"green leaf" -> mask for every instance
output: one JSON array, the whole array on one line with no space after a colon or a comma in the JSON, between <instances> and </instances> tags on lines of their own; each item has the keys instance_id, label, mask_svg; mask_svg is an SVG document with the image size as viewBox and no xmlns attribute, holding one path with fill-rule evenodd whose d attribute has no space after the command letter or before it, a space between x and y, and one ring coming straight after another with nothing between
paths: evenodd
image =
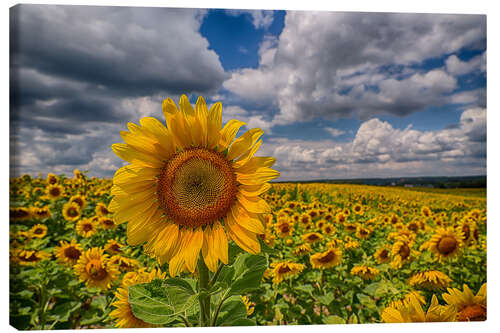
<instances>
[{"instance_id":1,"label":"green leaf","mask_svg":"<svg viewBox=\"0 0 500 333\"><path fill-rule=\"evenodd\" d=\"M234 322L241 319L246 319L247 313L246 307L244 303L241 298L242 297L236 296L232 296L225 301L222 306L219 313L217 320L216 326L235 326Z\"/></svg>"},{"instance_id":2,"label":"green leaf","mask_svg":"<svg viewBox=\"0 0 500 333\"><path fill-rule=\"evenodd\" d=\"M334 296L333 293L328 293L327 295L323 295L317 296L316 297L319 301L320 303L324 305L328 305L334 300Z\"/></svg>"},{"instance_id":3,"label":"green leaf","mask_svg":"<svg viewBox=\"0 0 500 333\"><path fill-rule=\"evenodd\" d=\"M381 284L380 282L374 282L367 286L363 291L365 293L371 296L374 296L378 289L380 288Z\"/></svg>"},{"instance_id":4,"label":"green leaf","mask_svg":"<svg viewBox=\"0 0 500 333\"><path fill-rule=\"evenodd\" d=\"M336 315L330 315L330 316L323 318L323 323L326 324L346 324L346 320Z\"/></svg>"},{"instance_id":5,"label":"green leaf","mask_svg":"<svg viewBox=\"0 0 500 333\"><path fill-rule=\"evenodd\" d=\"M295 286L294 289L297 290L305 292L310 294L314 291L314 287L309 284L307 284L303 285Z\"/></svg>"},{"instance_id":6,"label":"green leaf","mask_svg":"<svg viewBox=\"0 0 500 333\"><path fill-rule=\"evenodd\" d=\"M263 274L267 267L267 260L264 256L247 254L241 254L235 261L233 266L234 270L234 275L229 292L229 295L241 295L255 289L259 288L261 283Z\"/></svg>"},{"instance_id":7,"label":"green leaf","mask_svg":"<svg viewBox=\"0 0 500 333\"><path fill-rule=\"evenodd\" d=\"M356 296L361 304L367 308L370 309L377 309L376 302L369 296L362 294L358 293Z\"/></svg>"},{"instance_id":8,"label":"green leaf","mask_svg":"<svg viewBox=\"0 0 500 333\"><path fill-rule=\"evenodd\" d=\"M163 280L156 279L149 283L129 286L129 302L134 316L148 323L161 325L169 323L177 319L178 315L192 309L197 303L198 295L195 294L189 282L179 278Z\"/></svg>"}]
</instances>

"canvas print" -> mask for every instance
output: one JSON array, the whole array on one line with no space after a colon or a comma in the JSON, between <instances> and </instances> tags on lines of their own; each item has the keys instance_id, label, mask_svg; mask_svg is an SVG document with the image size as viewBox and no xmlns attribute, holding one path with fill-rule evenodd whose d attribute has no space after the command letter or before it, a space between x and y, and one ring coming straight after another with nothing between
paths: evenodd
<instances>
[{"instance_id":1,"label":"canvas print","mask_svg":"<svg viewBox=\"0 0 500 333\"><path fill-rule=\"evenodd\" d=\"M176 8L21 4L10 8L10 134L9 311L10 325L20 330L54 330L58 329L337 324L481 321L487 320L486 283L486 15Z\"/></svg>"}]
</instances>

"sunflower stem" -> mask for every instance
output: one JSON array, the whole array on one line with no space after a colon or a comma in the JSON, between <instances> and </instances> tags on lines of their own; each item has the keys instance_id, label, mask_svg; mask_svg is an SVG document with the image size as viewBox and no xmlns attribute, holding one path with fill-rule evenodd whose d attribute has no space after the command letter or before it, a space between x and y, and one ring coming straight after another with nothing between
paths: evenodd
<instances>
[{"instance_id":1,"label":"sunflower stem","mask_svg":"<svg viewBox=\"0 0 500 333\"><path fill-rule=\"evenodd\" d=\"M205 327L210 326L210 294L208 293L209 275L208 269L201 254L198 259L198 265L199 291L201 292L205 292L204 296L199 298L200 308L200 326Z\"/></svg>"}]
</instances>

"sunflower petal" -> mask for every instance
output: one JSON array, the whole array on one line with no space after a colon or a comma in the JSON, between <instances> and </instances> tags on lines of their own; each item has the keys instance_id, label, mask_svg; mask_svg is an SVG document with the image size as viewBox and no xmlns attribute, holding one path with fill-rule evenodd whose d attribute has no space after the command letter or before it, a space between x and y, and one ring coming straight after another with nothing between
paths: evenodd
<instances>
[{"instance_id":1,"label":"sunflower petal","mask_svg":"<svg viewBox=\"0 0 500 333\"><path fill-rule=\"evenodd\" d=\"M259 197L247 197L240 193L240 192L238 193L237 194L237 200L248 212L257 213L270 213L271 209L269 205L268 205L266 201Z\"/></svg>"},{"instance_id":2,"label":"sunflower petal","mask_svg":"<svg viewBox=\"0 0 500 333\"><path fill-rule=\"evenodd\" d=\"M243 154L253 146L264 132L262 129L254 128L249 130L240 137L234 141L232 145L230 146L227 158L230 160L233 160Z\"/></svg>"},{"instance_id":3,"label":"sunflower petal","mask_svg":"<svg viewBox=\"0 0 500 333\"><path fill-rule=\"evenodd\" d=\"M242 184L247 185L257 185L265 183L280 176L280 172L273 169L266 167L258 168L254 173L248 174L244 174L236 172L237 181Z\"/></svg>"},{"instance_id":4,"label":"sunflower petal","mask_svg":"<svg viewBox=\"0 0 500 333\"><path fill-rule=\"evenodd\" d=\"M246 125L247 124L242 121L234 119L231 119L224 127L221 131L221 135L220 140L218 146L220 151L222 151L226 149L231 143L234 139L239 129L244 125Z\"/></svg>"}]
</instances>

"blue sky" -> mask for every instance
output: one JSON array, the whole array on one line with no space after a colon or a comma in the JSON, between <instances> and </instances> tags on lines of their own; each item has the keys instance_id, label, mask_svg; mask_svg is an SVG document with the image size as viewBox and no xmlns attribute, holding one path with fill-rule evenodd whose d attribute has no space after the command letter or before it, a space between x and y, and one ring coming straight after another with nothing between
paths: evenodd
<instances>
[{"instance_id":1,"label":"blue sky","mask_svg":"<svg viewBox=\"0 0 500 333\"><path fill-rule=\"evenodd\" d=\"M246 121L249 127L262 127L266 132L260 154L275 156L282 180L375 177L477 175L486 173L486 17L481 15L409 14L319 12L171 9L35 5L22 5L11 8L11 32L17 38L11 47L11 127L11 170L13 174L42 172L71 173L74 168L88 170L91 175L109 177L123 164L109 149L109 144L121 141L119 134L128 121L136 122L143 116L161 117L161 101L168 96L177 101L183 92L194 102L202 94L208 102L223 101L224 122L234 117Z\"/></svg>"}]
</instances>

